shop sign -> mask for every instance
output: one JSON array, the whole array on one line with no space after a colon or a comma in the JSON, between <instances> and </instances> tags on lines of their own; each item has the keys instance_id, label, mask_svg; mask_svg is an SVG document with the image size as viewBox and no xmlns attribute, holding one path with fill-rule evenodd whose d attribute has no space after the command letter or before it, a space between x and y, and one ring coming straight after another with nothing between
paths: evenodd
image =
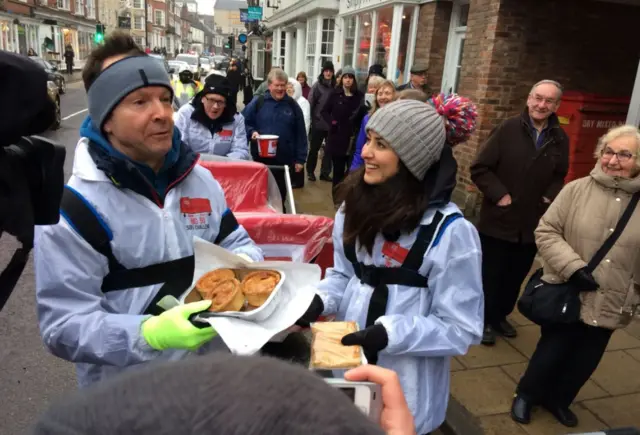
<instances>
[{"instance_id":1,"label":"shop sign","mask_svg":"<svg viewBox=\"0 0 640 435\"><path fill-rule=\"evenodd\" d=\"M378 7L382 5L387 4L394 3L394 0L340 0L339 13L340 15L347 14L363 9L367 9L373 7ZM410 1L407 3L416 3L418 2Z\"/></svg>"},{"instance_id":2,"label":"shop sign","mask_svg":"<svg viewBox=\"0 0 640 435\"><path fill-rule=\"evenodd\" d=\"M118 27L122 29L131 29L131 17L120 16L119 18L118 16Z\"/></svg>"},{"instance_id":3,"label":"shop sign","mask_svg":"<svg viewBox=\"0 0 640 435\"><path fill-rule=\"evenodd\" d=\"M248 8L248 19L251 21L260 21L262 18L262 7L258 6L253 6Z\"/></svg>"}]
</instances>

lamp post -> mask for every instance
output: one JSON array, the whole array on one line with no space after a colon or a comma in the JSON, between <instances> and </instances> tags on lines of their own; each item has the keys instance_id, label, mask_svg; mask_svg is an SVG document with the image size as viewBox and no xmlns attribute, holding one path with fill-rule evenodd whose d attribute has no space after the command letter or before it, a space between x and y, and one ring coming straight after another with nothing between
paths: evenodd
<instances>
[{"instance_id":1,"label":"lamp post","mask_svg":"<svg viewBox=\"0 0 640 435\"><path fill-rule=\"evenodd\" d=\"M146 48L150 48L150 47L148 39L148 7L147 0L144 0L144 19L145 39L145 46Z\"/></svg>"}]
</instances>

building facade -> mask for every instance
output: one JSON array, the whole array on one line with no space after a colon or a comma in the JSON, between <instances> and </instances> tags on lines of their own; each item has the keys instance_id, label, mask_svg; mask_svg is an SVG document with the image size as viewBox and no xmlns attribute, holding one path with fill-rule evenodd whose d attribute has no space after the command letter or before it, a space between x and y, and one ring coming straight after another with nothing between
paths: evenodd
<instances>
[{"instance_id":1,"label":"building facade","mask_svg":"<svg viewBox=\"0 0 640 435\"><path fill-rule=\"evenodd\" d=\"M29 49L33 49L38 55L55 62L63 62L62 54L66 46L70 45L74 51L76 68L81 68L86 58L93 47L95 30L98 14L97 0L18 0L0 2L0 49L26 55Z\"/></svg>"}]
</instances>

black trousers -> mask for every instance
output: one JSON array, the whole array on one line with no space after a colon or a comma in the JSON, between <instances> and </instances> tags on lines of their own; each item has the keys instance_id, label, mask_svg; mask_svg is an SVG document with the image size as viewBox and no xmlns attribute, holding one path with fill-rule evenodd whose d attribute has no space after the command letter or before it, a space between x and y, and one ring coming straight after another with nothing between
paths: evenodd
<instances>
[{"instance_id":1,"label":"black trousers","mask_svg":"<svg viewBox=\"0 0 640 435\"><path fill-rule=\"evenodd\" d=\"M334 203L336 202L335 194L337 186L344 180L347 170L348 156L332 155L331 160L333 167L333 173L332 184L333 188L332 195L333 195Z\"/></svg>"},{"instance_id":2,"label":"black trousers","mask_svg":"<svg viewBox=\"0 0 640 435\"><path fill-rule=\"evenodd\" d=\"M312 128L309 137L309 150L306 167L307 169L307 174L315 174L316 166L317 166L318 154L324 140L326 139L328 132ZM331 158L325 151L321 164L320 175L328 177L331 173L331 167L332 165Z\"/></svg>"},{"instance_id":3,"label":"black trousers","mask_svg":"<svg viewBox=\"0 0 640 435\"><path fill-rule=\"evenodd\" d=\"M542 334L525 373L518 384L517 393L536 403L548 404L554 406L569 407L583 386L596 369L605 351L613 331L608 329L589 326L581 322L571 324L562 324L542 327Z\"/></svg>"},{"instance_id":4,"label":"black trousers","mask_svg":"<svg viewBox=\"0 0 640 435\"><path fill-rule=\"evenodd\" d=\"M527 244L509 242L480 234L483 256L482 272L483 276L483 284L485 299L485 325L495 325L504 320L513 311L519 295L520 288L532 266L537 250L535 243Z\"/></svg>"},{"instance_id":5,"label":"black trousers","mask_svg":"<svg viewBox=\"0 0 640 435\"><path fill-rule=\"evenodd\" d=\"M71 75L73 72L73 63L66 63L66 66L67 74Z\"/></svg>"}]
</instances>

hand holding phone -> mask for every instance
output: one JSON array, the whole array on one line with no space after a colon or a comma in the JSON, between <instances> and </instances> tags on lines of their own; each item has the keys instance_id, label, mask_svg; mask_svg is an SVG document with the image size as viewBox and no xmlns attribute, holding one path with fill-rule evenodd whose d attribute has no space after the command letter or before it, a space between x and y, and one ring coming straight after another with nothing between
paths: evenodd
<instances>
[{"instance_id":1,"label":"hand holding phone","mask_svg":"<svg viewBox=\"0 0 640 435\"><path fill-rule=\"evenodd\" d=\"M375 383L381 387L382 399L382 409L379 420L379 424L388 435L416 435L413 417L409 409L401 386L397 375L394 371L371 365L365 365L345 372L345 380L353 382L358 382L367 381Z\"/></svg>"},{"instance_id":2,"label":"hand holding phone","mask_svg":"<svg viewBox=\"0 0 640 435\"><path fill-rule=\"evenodd\" d=\"M330 385L341 390L353 402L355 406L377 423L379 423L383 405L381 386L373 382L347 381L345 379L331 378L325 378L326 382Z\"/></svg>"}]
</instances>

